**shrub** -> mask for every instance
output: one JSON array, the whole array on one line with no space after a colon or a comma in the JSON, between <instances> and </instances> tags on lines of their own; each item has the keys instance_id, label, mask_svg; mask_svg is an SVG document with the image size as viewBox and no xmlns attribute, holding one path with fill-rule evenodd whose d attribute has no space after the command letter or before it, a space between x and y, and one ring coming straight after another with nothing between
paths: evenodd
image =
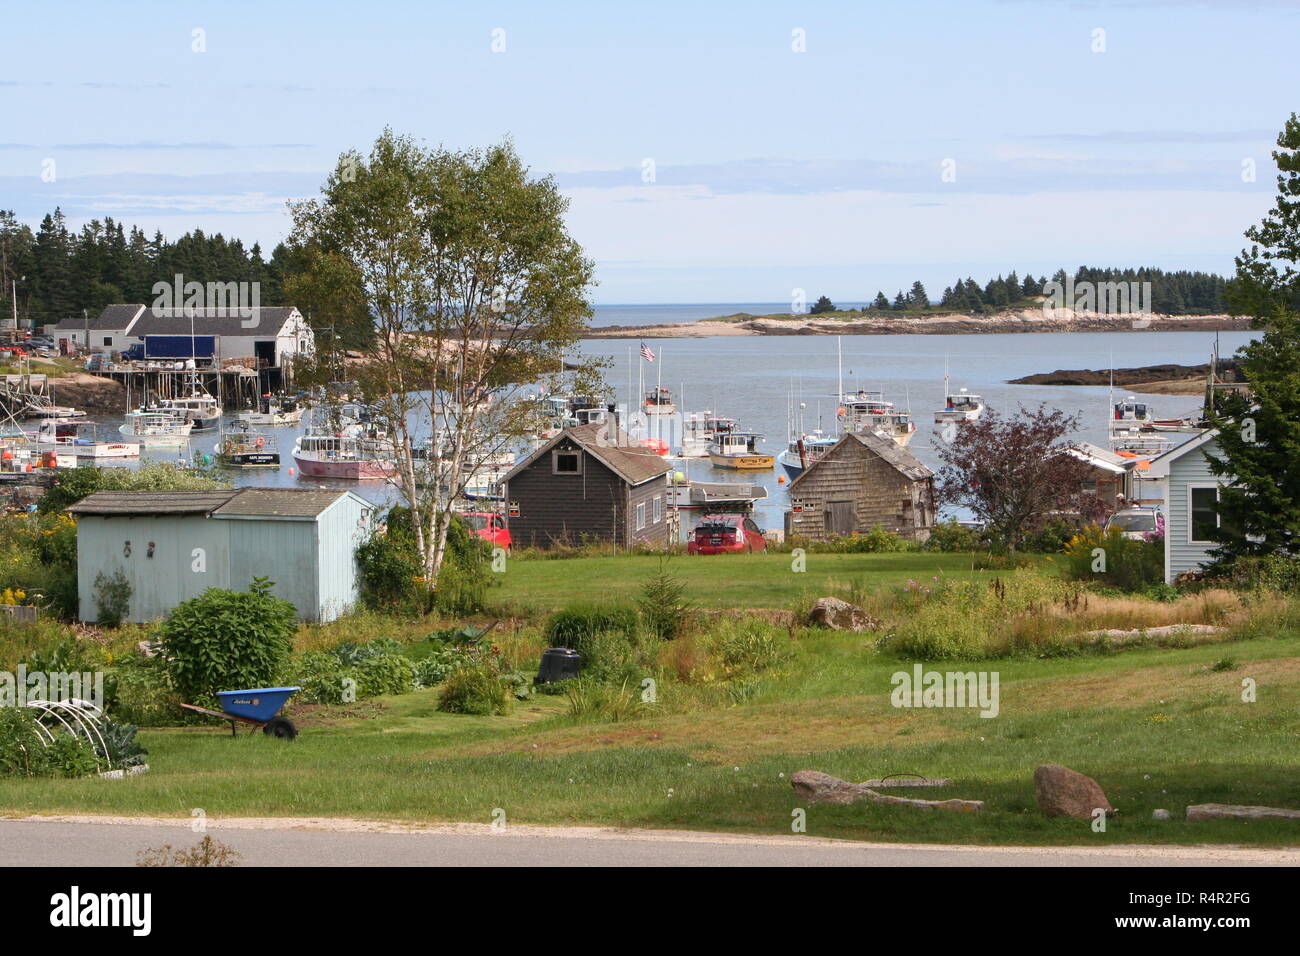
<instances>
[{"instance_id":1,"label":"shrub","mask_svg":"<svg viewBox=\"0 0 1300 956\"><path fill-rule=\"evenodd\" d=\"M509 695L495 668L485 664L460 666L448 676L439 697L438 711L487 716L506 713L509 706Z\"/></svg>"},{"instance_id":2,"label":"shrub","mask_svg":"<svg viewBox=\"0 0 1300 956\"><path fill-rule=\"evenodd\" d=\"M570 648L581 652L575 643L590 635L607 631L620 633L630 637L636 631L638 620L636 610L625 605L580 603L571 605L553 613L548 620L544 634L550 646Z\"/></svg>"},{"instance_id":3,"label":"shrub","mask_svg":"<svg viewBox=\"0 0 1300 956\"><path fill-rule=\"evenodd\" d=\"M977 529L960 524L955 518L934 524L929 539L924 543L924 549L929 550L950 553L975 551L983 545L983 534Z\"/></svg>"},{"instance_id":4,"label":"shrub","mask_svg":"<svg viewBox=\"0 0 1300 956\"><path fill-rule=\"evenodd\" d=\"M110 576L99 571L94 582L94 591L97 610L97 623L104 627L117 628L128 615L132 590L131 586L122 570L118 567Z\"/></svg>"},{"instance_id":5,"label":"shrub","mask_svg":"<svg viewBox=\"0 0 1300 956\"><path fill-rule=\"evenodd\" d=\"M377 531L358 547L357 554L362 600L367 607L405 613L426 613L435 608L456 615L472 614L482 609L490 577L488 568L491 548L486 542L472 533L460 519L453 517L448 530L445 553L436 589L429 589L408 508L395 506L386 513L383 533Z\"/></svg>"},{"instance_id":6,"label":"shrub","mask_svg":"<svg viewBox=\"0 0 1300 956\"><path fill-rule=\"evenodd\" d=\"M578 719L618 722L637 715L640 699L635 687L627 678L618 686L585 676L564 682L564 691L570 716Z\"/></svg>"},{"instance_id":7,"label":"shrub","mask_svg":"<svg viewBox=\"0 0 1300 956\"><path fill-rule=\"evenodd\" d=\"M177 605L160 627L160 641L169 676L182 698L191 701L218 691L269 686L284 670L290 656L297 615L293 604L270 595L271 582L256 578L246 592L209 588L197 597Z\"/></svg>"},{"instance_id":8,"label":"shrub","mask_svg":"<svg viewBox=\"0 0 1300 956\"><path fill-rule=\"evenodd\" d=\"M749 617L738 619L725 619L712 631L712 650L725 671L730 675L734 674L761 671L788 657L788 639L784 633L761 619Z\"/></svg>"},{"instance_id":9,"label":"shrub","mask_svg":"<svg viewBox=\"0 0 1300 956\"><path fill-rule=\"evenodd\" d=\"M1098 524L1092 523L1071 538L1065 547L1067 572L1073 579L1095 581L1128 592L1142 591L1149 587L1163 582L1163 545L1159 542L1126 538L1116 527L1104 532Z\"/></svg>"}]
</instances>

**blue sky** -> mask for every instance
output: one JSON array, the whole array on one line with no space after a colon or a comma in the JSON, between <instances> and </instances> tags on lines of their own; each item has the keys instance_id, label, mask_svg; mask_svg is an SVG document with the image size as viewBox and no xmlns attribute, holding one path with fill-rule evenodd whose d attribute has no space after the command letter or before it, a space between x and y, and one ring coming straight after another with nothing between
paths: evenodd
<instances>
[{"instance_id":1,"label":"blue sky","mask_svg":"<svg viewBox=\"0 0 1300 956\"><path fill-rule=\"evenodd\" d=\"M1230 270L1244 230L1270 207L1275 187L1269 151L1284 120L1300 103L1294 55L1300 35L1300 0L914 0L886 3L607 3L271 2L61 3L9 5L0 42L0 204L32 222L59 204L75 225L105 214L174 236L197 226L273 246L290 228L284 200L313 194L341 150L367 147L385 125L449 148L485 144L509 135L536 173L553 173L571 201L569 228L597 262L597 302L776 302L798 288L849 303L923 279L934 294L959 274L982 278L1011 268L1038 273L1083 263ZM207 50L195 53L194 30L202 30ZM1246 162L1255 163L1255 181L1242 181ZM654 163L654 182L642 181L647 159Z\"/></svg>"}]
</instances>

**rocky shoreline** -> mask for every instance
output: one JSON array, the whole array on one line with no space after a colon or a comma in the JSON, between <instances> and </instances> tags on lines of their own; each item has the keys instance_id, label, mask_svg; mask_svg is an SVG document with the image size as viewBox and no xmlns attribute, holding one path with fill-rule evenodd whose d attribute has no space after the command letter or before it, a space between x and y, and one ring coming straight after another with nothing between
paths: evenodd
<instances>
[{"instance_id":1,"label":"rocky shoreline","mask_svg":"<svg viewBox=\"0 0 1300 956\"><path fill-rule=\"evenodd\" d=\"M683 338L772 335L987 334L1086 332L1240 331L1250 329L1250 319L1230 316L1108 315L1057 309L1050 317L1038 308L983 316L956 313L917 317L864 316L860 318L821 318L809 315L740 315L700 321L641 326L614 326L589 329L582 337L586 339L653 338Z\"/></svg>"},{"instance_id":2,"label":"rocky shoreline","mask_svg":"<svg viewBox=\"0 0 1300 956\"><path fill-rule=\"evenodd\" d=\"M1135 368L1095 370L1083 369L1065 370L1059 369L1052 372L1035 374L1008 381L1008 384L1019 385L1104 387L1112 384L1119 389L1140 391L1149 394L1200 394L1204 392L1210 368L1208 364L1191 366L1172 364L1162 364ZM1222 380L1235 381L1238 377L1235 359L1220 359L1215 371Z\"/></svg>"}]
</instances>

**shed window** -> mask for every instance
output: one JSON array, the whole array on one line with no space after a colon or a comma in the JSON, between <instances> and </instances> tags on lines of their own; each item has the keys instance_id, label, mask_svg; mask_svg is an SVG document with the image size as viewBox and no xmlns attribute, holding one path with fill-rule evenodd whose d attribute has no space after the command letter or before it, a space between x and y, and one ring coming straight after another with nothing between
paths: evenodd
<instances>
[{"instance_id":1,"label":"shed window","mask_svg":"<svg viewBox=\"0 0 1300 956\"><path fill-rule=\"evenodd\" d=\"M562 451L558 450L553 452L553 474L581 474L582 464L582 457L579 451Z\"/></svg>"},{"instance_id":2,"label":"shed window","mask_svg":"<svg viewBox=\"0 0 1300 956\"><path fill-rule=\"evenodd\" d=\"M1219 527L1218 502L1218 486L1194 486L1189 489L1190 507L1189 535L1191 543L1212 543L1214 534Z\"/></svg>"},{"instance_id":3,"label":"shed window","mask_svg":"<svg viewBox=\"0 0 1300 956\"><path fill-rule=\"evenodd\" d=\"M653 515L652 522L656 524L661 522L663 518L664 502L662 496L656 496L653 500Z\"/></svg>"},{"instance_id":4,"label":"shed window","mask_svg":"<svg viewBox=\"0 0 1300 956\"><path fill-rule=\"evenodd\" d=\"M646 526L646 502L641 502L636 505L636 530L643 530Z\"/></svg>"}]
</instances>

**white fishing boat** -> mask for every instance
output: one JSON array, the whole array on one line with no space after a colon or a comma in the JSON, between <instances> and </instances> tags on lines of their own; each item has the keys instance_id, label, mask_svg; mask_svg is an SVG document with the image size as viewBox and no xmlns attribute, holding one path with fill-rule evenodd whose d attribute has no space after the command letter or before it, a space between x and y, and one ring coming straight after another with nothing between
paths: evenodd
<instances>
[{"instance_id":1,"label":"white fishing boat","mask_svg":"<svg viewBox=\"0 0 1300 956\"><path fill-rule=\"evenodd\" d=\"M677 406L670 389L666 387L655 387L646 392L643 402L643 412L647 415L674 415L677 411Z\"/></svg>"},{"instance_id":2,"label":"white fishing boat","mask_svg":"<svg viewBox=\"0 0 1300 956\"><path fill-rule=\"evenodd\" d=\"M146 447L176 447L186 444L193 429L193 422L180 420L173 414L137 410L126 414L124 423L119 430L124 435L137 440Z\"/></svg>"},{"instance_id":3,"label":"white fishing boat","mask_svg":"<svg viewBox=\"0 0 1300 956\"><path fill-rule=\"evenodd\" d=\"M985 407L982 397L968 392L963 386L956 394L950 391L948 375L945 375L945 403L943 408L936 410L933 421L937 424L955 422L959 423L979 420Z\"/></svg>"},{"instance_id":4,"label":"white fishing boat","mask_svg":"<svg viewBox=\"0 0 1300 956\"><path fill-rule=\"evenodd\" d=\"M234 418L251 426L270 427L279 427L299 424L305 408L296 401L280 399L268 393L261 396L257 409L240 411Z\"/></svg>"},{"instance_id":5,"label":"white fishing boat","mask_svg":"<svg viewBox=\"0 0 1300 956\"><path fill-rule=\"evenodd\" d=\"M790 441L787 449L777 456L777 461L792 480L798 476L837 443L837 439L823 434L818 430Z\"/></svg>"},{"instance_id":6,"label":"white fishing boat","mask_svg":"<svg viewBox=\"0 0 1300 956\"><path fill-rule=\"evenodd\" d=\"M908 445L917 428L909 413L899 411L893 402L887 401L881 391L860 391L842 395L838 413L843 431L852 432L875 432L891 439L901 446Z\"/></svg>"},{"instance_id":7,"label":"white fishing boat","mask_svg":"<svg viewBox=\"0 0 1300 956\"><path fill-rule=\"evenodd\" d=\"M33 450L42 453L52 451L59 454L69 454L79 459L110 459L139 457L141 448L141 443L109 439L104 441L98 437L96 423L84 421L47 419L41 422L35 433L30 433L29 444Z\"/></svg>"},{"instance_id":8,"label":"white fishing boat","mask_svg":"<svg viewBox=\"0 0 1300 956\"><path fill-rule=\"evenodd\" d=\"M213 430L219 427L223 411L216 398L197 388L189 394L181 397L160 399L152 405L146 406L141 410L150 412L171 413L181 420L190 422L193 426L193 431L204 431Z\"/></svg>"},{"instance_id":9,"label":"white fishing boat","mask_svg":"<svg viewBox=\"0 0 1300 956\"><path fill-rule=\"evenodd\" d=\"M708 457L708 448L718 436L735 430L737 423L735 419L715 415L708 410L691 414L682 422L682 435L680 449L680 456L685 458L700 457Z\"/></svg>"}]
</instances>

